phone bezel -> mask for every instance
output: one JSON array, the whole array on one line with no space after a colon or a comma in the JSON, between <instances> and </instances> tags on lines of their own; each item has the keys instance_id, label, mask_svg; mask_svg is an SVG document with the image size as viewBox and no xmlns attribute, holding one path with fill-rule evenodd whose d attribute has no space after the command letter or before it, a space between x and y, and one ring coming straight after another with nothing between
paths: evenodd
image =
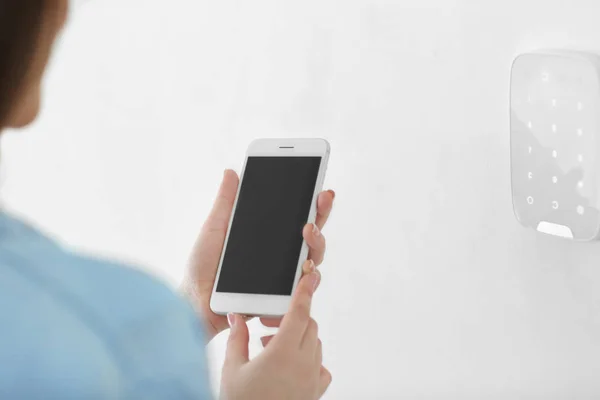
<instances>
[{"instance_id":1,"label":"phone bezel","mask_svg":"<svg viewBox=\"0 0 600 400\"><path fill-rule=\"evenodd\" d=\"M248 157L296 157L300 156L313 157L317 156L322 157L307 223L315 223L317 208L317 199L322 190L330 152L330 145L325 139L259 139L252 142L248 147L240 177L240 181L228 227L227 233L219 263L210 301L210 307L213 312L220 315L225 315L229 313L233 313L250 316L273 317L281 317L287 312L292 296L225 293L216 291L223 262L224 254L227 247L232 222L237 206L240 189L242 184ZM292 292L294 292L301 276L303 263L307 260L309 249L307 243L303 241L294 281Z\"/></svg>"}]
</instances>

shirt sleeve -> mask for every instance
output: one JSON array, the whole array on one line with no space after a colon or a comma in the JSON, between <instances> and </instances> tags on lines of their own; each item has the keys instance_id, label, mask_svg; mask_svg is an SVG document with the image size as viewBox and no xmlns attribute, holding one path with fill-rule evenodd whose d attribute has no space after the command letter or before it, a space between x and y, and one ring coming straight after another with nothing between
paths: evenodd
<instances>
[{"instance_id":1,"label":"shirt sleeve","mask_svg":"<svg viewBox=\"0 0 600 400\"><path fill-rule=\"evenodd\" d=\"M203 400L212 398L206 362L205 345L205 337L202 326L198 317L190 305L182 299L178 299L155 316L137 324L128 329L124 339L123 347L129 353L127 359L133 363L131 370L136 372L132 380L132 398L157 399Z\"/></svg>"}]
</instances>

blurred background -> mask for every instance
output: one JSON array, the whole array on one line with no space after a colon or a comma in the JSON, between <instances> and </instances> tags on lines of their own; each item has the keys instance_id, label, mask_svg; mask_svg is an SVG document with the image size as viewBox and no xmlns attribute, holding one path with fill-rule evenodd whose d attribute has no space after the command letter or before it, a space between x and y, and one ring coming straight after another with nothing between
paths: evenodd
<instances>
[{"instance_id":1,"label":"blurred background","mask_svg":"<svg viewBox=\"0 0 600 400\"><path fill-rule=\"evenodd\" d=\"M525 0L490 1L458 0L308 0L302 1L104 0L87 2L74 10L47 74L43 115L27 132L11 133L2 139L2 195L5 206L79 250L131 262L175 285L181 280L190 249L211 206L225 168L240 169L248 142L257 137L326 137L332 144L332 155L325 187L337 190L336 207L326 231L330 246L314 311L324 344L325 363L334 375L327 399L588 399L600 397L600 244L573 244L522 229L513 216L511 203L508 117L509 71L513 57L522 52L553 46L600 52L600 3L594 0ZM210 345L212 379L217 392L226 332ZM257 340L262 328L252 322L254 354L261 350Z\"/></svg>"}]
</instances>

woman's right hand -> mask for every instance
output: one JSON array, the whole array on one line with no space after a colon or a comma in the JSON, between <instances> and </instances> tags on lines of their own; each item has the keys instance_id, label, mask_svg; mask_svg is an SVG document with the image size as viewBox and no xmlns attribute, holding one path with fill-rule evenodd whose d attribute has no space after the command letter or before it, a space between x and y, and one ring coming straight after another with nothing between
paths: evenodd
<instances>
[{"instance_id":1,"label":"woman's right hand","mask_svg":"<svg viewBox=\"0 0 600 400\"><path fill-rule=\"evenodd\" d=\"M293 298L288 313L284 316L277 334L263 341L265 348L261 354L250 362L248 352L249 333L245 320L240 315L229 315L231 330L227 347L227 352L222 374L221 397L227 400L277 400L284 399L315 400L321 398L331 383L331 373L322 364L322 345L318 335L318 325L310 316L312 298L319 279L318 274L314 272L301 279Z\"/></svg>"}]
</instances>

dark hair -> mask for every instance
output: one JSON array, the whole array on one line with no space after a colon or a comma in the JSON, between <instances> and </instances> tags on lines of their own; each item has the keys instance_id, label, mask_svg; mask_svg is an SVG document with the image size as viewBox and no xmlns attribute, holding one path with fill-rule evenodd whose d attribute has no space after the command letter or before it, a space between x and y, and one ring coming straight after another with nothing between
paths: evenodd
<instances>
[{"instance_id":1,"label":"dark hair","mask_svg":"<svg viewBox=\"0 0 600 400\"><path fill-rule=\"evenodd\" d=\"M12 109L19 96L31 66L35 49L39 38L44 13L47 0L0 0L0 129L5 128Z\"/></svg>"}]
</instances>

